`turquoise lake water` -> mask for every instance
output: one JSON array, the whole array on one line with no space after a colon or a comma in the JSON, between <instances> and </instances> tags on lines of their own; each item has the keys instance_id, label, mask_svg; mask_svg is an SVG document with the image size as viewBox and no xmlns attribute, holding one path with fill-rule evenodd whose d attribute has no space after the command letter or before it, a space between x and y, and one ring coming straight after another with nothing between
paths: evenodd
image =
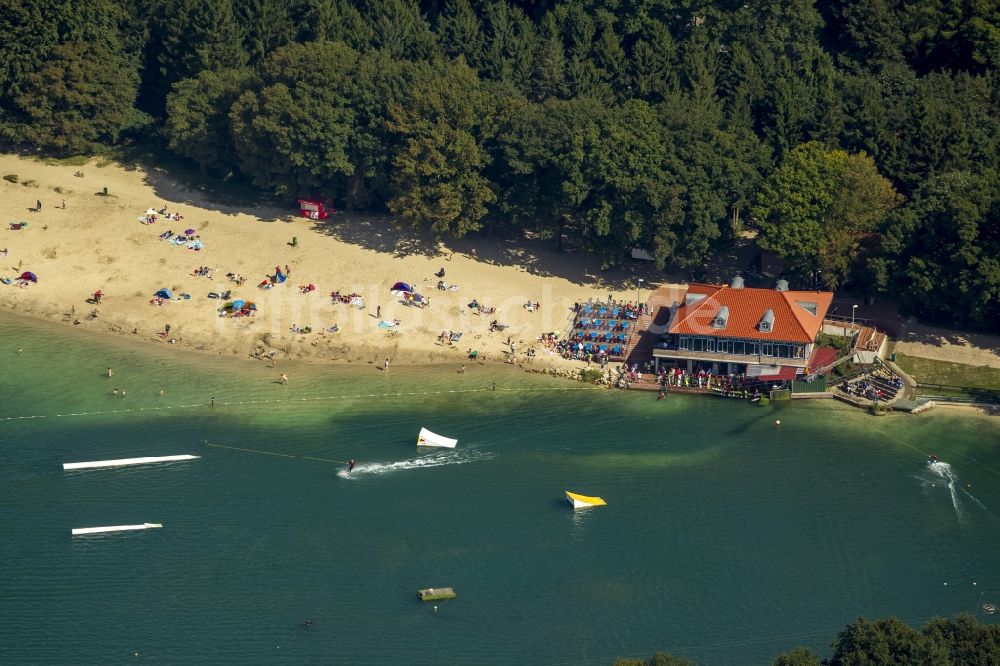
<instances>
[{"instance_id":1,"label":"turquoise lake water","mask_svg":"<svg viewBox=\"0 0 1000 666\"><path fill-rule=\"evenodd\" d=\"M855 616L895 615L911 623L978 609L984 601L1000 602L1000 420L938 411L878 418L826 400L766 409L714 398L610 392L490 366L456 368L317 366L284 363L277 371L252 361L192 354L9 317L0 321L0 628L0 663L95 664L130 662L241 664L610 664L617 656L646 656L663 649L705 664L766 664L779 652L804 644L826 653L829 640ZM62 472L64 462L185 453L201 455L199 460L157 466ZM71 538L72 527L162 522L159 530ZM421 426L460 440L457 450L417 450L414 441ZM433 606L416 600L417 588L454 586L459 598ZM604 496L608 506L574 513L562 491ZM359 466L348 478L338 462L354 457ZM949 464L934 471L925 464L931 452ZM290 374L289 386L275 384L278 371Z\"/></svg>"}]
</instances>

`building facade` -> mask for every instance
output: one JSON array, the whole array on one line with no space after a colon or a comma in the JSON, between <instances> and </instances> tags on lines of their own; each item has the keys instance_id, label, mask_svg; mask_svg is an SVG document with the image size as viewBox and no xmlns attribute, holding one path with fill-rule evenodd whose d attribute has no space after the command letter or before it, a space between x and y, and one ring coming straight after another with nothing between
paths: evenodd
<instances>
[{"instance_id":1,"label":"building facade","mask_svg":"<svg viewBox=\"0 0 1000 666\"><path fill-rule=\"evenodd\" d=\"M681 302L674 304L668 326L654 347L653 356L657 371L662 367L679 368L692 372L703 370L726 374L745 374L765 380L793 379L797 375L805 373L814 350L815 342L833 298L832 292L789 290L787 282L780 280L774 289L748 288L738 276L728 285L690 284Z\"/></svg>"}]
</instances>

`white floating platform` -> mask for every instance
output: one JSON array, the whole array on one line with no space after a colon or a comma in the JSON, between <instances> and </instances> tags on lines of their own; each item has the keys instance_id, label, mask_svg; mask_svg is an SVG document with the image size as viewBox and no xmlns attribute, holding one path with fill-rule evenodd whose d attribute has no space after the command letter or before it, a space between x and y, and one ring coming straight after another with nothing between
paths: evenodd
<instances>
[{"instance_id":1,"label":"white floating platform","mask_svg":"<svg viewBox=\"0 0 1000 666\"><path fill-rule=\"evenodd\" d=\"M134 465L191 460L199 458L199 456L185 454L179 455L152 457L144 457L109 460L84 462L70 463L63 463L63 470L85 469L111 467Z\"/></svg>"},{"instance_id":2,"label":"white floating platform","mask_svg":"<svg viewBox=\"0 0 1000 666\"><path fill-rule=\"evenodd\" d=\"M162 528L162 524L156 523L144 523L135 525L125 525L98 527L78 528L72 529L72 535L84 535L112 532L142 530L156 528Z\"/></svg>"}]
</instances>

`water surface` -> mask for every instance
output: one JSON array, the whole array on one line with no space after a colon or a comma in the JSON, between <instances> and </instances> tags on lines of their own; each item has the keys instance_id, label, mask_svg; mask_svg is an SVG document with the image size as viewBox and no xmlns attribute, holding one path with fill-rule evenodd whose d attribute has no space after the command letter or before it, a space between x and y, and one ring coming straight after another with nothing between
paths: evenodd
<instances>
[{"instance_id":1,"label":"water surface","mask_svg":"<svg viewBox=\"0 0 1000 666\"><path fill-rule=\"evenodd\" d=\"M945 411L877 418L826 401L764 409L722 399L609 392L492 366L428 368L282 365L277 371L251 361L190 354L9 318L0 323L0 396L0 627L0 663L93 664L145 659L169 663L609 664L615 657L667 650L706 664L762 664L797 644L823 650L838 629L858 615L896 615L915 624L933 616L975 611L984 600L1000 601L1000 439L995 419L958 417ZM199 461L63 473L62 462L181 453L201 454ZM161 522L161 530L71 538L72 527ZM416 434L422 426L460 440L455 451L416 450ZM574 513L563 498L564 489L606 498L608 506ZM450 603L420 604L417 588L453 585L460 597ZM933 470L925 462L932 451L949 464ZM340 462L354 457L359 465L349 477ZM290 374L289 386L275 384L278 371Z\"/></svg>"}]
</instances>

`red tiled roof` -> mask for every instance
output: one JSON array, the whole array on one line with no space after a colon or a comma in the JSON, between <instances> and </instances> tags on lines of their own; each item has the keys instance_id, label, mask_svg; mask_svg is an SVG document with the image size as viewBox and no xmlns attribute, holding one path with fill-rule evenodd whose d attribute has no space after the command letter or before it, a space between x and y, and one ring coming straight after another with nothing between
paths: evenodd
<instances>
[{"instance_id":1,"label":"red tiled roof","mask_svg":"<svg viewBox=\"0 0 1000 666\"><path fill-rule=\"evenodd\" d=\"M832 301L833 293L818 291L781 291L757 288L733 288L723 285L690 284L687 294L704 294L703 298L693 303L679 307L669 328L669 333L806 343L814 341ZM767 309L775 313L771 332L762 332L758 326ZM713 328L712 323L724 305L730 310L725 328ZM816 314L812 314L798 303L815 304Z\"/></svg>"},{"instance_id":2,"label":"red tiled roof","mask_svg":"<svg viewBox=\"0 0 1000 666\"><path fill-rule=\"evenodd\" d=\"M813 351L806 365L811 369L817 369L822 368L831 364L837 360L837 349L828 347L821 347L817 346Z\"/></svg>"}]
</instances>

